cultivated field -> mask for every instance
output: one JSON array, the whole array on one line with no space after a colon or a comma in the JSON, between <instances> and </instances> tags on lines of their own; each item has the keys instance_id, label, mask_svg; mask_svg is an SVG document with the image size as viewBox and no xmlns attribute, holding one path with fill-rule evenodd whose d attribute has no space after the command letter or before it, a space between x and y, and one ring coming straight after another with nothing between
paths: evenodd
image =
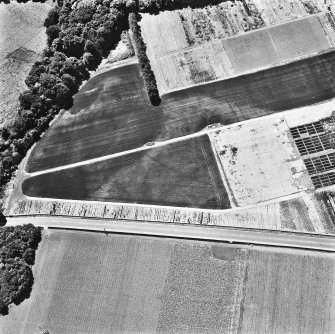
<instances>
[{"instance_id":1,"label":"cultivated field","mask_svg":"<svg viewBox=\"0 0 335 334\"><path fill-rule=\"evenodd\" d=\"M9 4L0 3L0 124L13 118L18 106L18 100L19 94L27 88L24 82L24 80L30 70L32 65L39 57L40 53L46 45L46 39L45 28L42 26L48 12L51 8L51 1L44 3L35 3L30 1L27 3L18 3L14 1Z\"/></svg>"},{"instance_id":2,"label":"cultivated field","mask_svg":"<svg viewBox=\"0 0 335 334\"><path fill-rule=\"evenodd\" d=\"M152 107L149 102L136 64L117 68L98 75L87 82L76 96L73 108L62 115L44 136L33 151L27 166L27 171L32 172L72 163L139 147L150 141L165 140L193 133L203 129L206 125L218 122L229 124L286 110L307 105L334 97L335 93L335 83L333 79L335 68L335 52L325 54L267 70L244 76L199 86L165 95L160 107Z\"/></svg>"},{"instance_id":3,"label":"cultivated field","mask_svg":"<svg viewBox=\"0 0 335 334\"><path fill-rule=\"evenodd\" d=\"M334 309L335 295L334 259L333 255L323 255L313 252L304 252L280 251L269 249L263 252L256 249L250 252L246 275L244 300L243 301L243 313L241 317L241 324L239 333L250 334L276 333L280 334L313 333L334 333L335 327Z\"/></svg>"},{"instance_id":4,"label":"cultivated field","mask_svg":"<svg viewBox=\"0 0 335 334\"><path fill-rule=\"evenodd\" d=\"M210 137L212 141L235 200L239 206L249 205L285 196L314 188L302 159L301 158L292 138L284 117L280 118L278 117L230 127L210 133Z\"/></svg>"},{"instance_id":5,"label":"cultivated field","mask_svg":"<svg viewBox=\"0 0 335 334\"><path fill-rule=\"evenodd\" d=\"M242 34L249 31L274 25L328 11L327 5L321 0L252 0L238 1L226 1L216 5L193 9L189 7L183 9L170 12L162 12L157 15L142 14L142 25L144 38L151 39L148 47L156 50L156 54L161 54L170 51L174 51L192 45L197 45L218 39L223 39ZM160 40L159 36L165 37Z\"/></svg>"},{"instance_id":6,"label":"cultivated field","mask_svg":"<svg viewBox=\"0 0 335 334\"><path fill-rule=\"evenodd\" d=\"M320 51L328 49L331 45L326 36L318 16L313 16L307 18L256 31L246 34L225 40L223 44L234 69L234 74L240 74L277 64L291 61L300 57L314 54Z\"/></svg>"},{"instance_id":7,"label":"cultivated field","mask_svg":"<svg viewBox=\"0 0 335 334\"><path fill-rule=\"evenodd\" d=\"M22 186L24 194L28 196L38 197L120 202L178 206L219 209L225 209L230 207L230 202L222 181L208 137L208 135L144 151L134 153L92 164L41 175L27 179Z\"/></svg>"},{"instance_id":8,"label":"cultivated field","mask_svg":"<svg viewBox=\"0 0 335 334\"><path fill-rule=\"evenodd\" d=\"M204 331L213 333L220 329L227 333L238 307L244 268L243 252L238 249L220 253L228 259L219 260L211 256L211 245L198 242L185 242L159 239L155 238L106 236L99 234L61 232L51 231L43 240L39 250L34 271L35 282L32 297L17 308L11 309L9 315L0 322L1 333L38 333L38 326L48 329L52 333L91 333L168 332L186 330L190 332Z\"/></svg>"},{"instance_id":9,"label":"cultivated field","mask_svg":"<svg viewBox=\"0 0 335 334\"><path fill-rule=\"evenodd\" d=\"M217 79L223 79L270 67L300 58L315 54L332 46L324 32L321 22L321 17L313 16L301 20L287 23L277 26L252 32L222 40L217 40L197 46L157 56L153 63L162 93L176 89Z\"/></svg>"},{"instance_id":10,"label":"cultivated field","mask_svg":"<svg viewBox=\"0 0 335 334\"><path fill-rule=\"evenodd\" d=\"M39 333L43 327L53 333L126 333L132 332L182 333L306 333L331 334L334 330L334 280L334 260L333 256L310 252L284 251L272 249L229 246L224 244L141 237L120 236L78 232L50 231L44 237L38 251L34 272L35 282L31 297L19 306L11 308L9 314L0 321L0 332L10 334Z\"/></svg>"},{"instance_id":11,"label":"cultivated field","mask_svg":"<svg viewBox=\"0 0 335 334\"><path fill-rule=\"evenodd\" d=\"M147 52L156 77L161 94L177 89L217 79L223 79L276 65L312 55L335 46L335 39L334 18L327 8L312 7L300 2L291 8L287 3L288 13L278 13L277 21L269 20L270 13L265 12L266 3L256 4L237 1L233 3L229 1L218 5L197 9L186 8L180 11L168 12L163 12L158 15L143 14L141 23L143 37L147 45ZM277 2L273 8L281 7ZM266 24L262 17L264 12ZM272 26L279 23L283 24ZM278 12L274 10L273 14Z\"/></svg>"}]
</instances>

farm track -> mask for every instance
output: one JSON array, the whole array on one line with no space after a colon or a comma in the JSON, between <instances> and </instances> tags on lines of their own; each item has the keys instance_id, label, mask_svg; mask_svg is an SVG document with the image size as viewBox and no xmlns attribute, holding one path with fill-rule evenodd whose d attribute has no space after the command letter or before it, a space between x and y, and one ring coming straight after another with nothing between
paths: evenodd
<instances>
[{"instance_id":1,"label":"farm track","mask_svg":"<svg viewBox=\"0 0 335 334\"><path fill-rule=\"evenodd\" d=\"M155 147L149 150L141 151L111 159L77 167L44 174L29 178L23 182L22 187L23 193L29 196L66 199L121 202L192 207L214 209L225 209L230 208L230 202L218 169L208 136L203 136L182 141L163 147Z\"/></svg>"},{"instance_id":2,"label":"farm track","mask_svg":"<svg viewBox=\"0 0 335 334\"><path fill-rule=\"evenodd\" d=\"M318 56L251 74L170 93L162 97L162 104L158 107L152 107L147 99L137 65L130 65L108 71L97 75L87 82L75 98L74 107L58 119L33 150L27 165L27 172L34 172L91 159L140 147L149 141L162 141L191 134L201 130L207 125L218 122L225 125L290 109L318 102L335 96L335 82L333 78L335 67L335 52L330 52Z\"/></svg>"}]
</instances>

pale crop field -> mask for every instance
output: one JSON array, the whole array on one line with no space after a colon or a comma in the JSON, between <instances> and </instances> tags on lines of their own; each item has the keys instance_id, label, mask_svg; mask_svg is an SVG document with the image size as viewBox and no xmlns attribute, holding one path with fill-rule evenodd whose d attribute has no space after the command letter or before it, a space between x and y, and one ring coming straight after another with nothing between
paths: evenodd
<instances>
[{"instance_id":1,"label":"pale crop field","mask_svg":"<svg viewBox=\"0 0 335 334\"><path fill-rule=\"evenodd\" d=\"M217 79L224 79L281 64L326 50L335 44L326 37L324 26L334 33L334 29L329 25L326 16L313 16L308 18L244 34L222 40L218 39L192 47L156 56L154 60L154 67L157 71L159 84L165 91L194 85Z\"/></svg>"},{"instance_id":2,"label":"pale crop field","mask_svg":"<svg viewBox=\"0 0 335 334\"><path fill-rule=\"evenodd\" d=\"M143 14L141 22L143 38L147 45L147 52L158 83L159 89L161 94L174 90L218 79L224 79L296 60L302 57L310 56L326 50L335 45L335 20L333 14L324 6L312 6L308 1L295 3L285 4L286 11L281 10L281 1L274 1L274 8L267 11L268 5L264 2L254 3L250 1L244 4L239 1L233 3L229 1L215 6L210 6L199 9L188 8L172 12L163 12L158 15ZM271 18L276 15L276 19Z\"/></svg>"},{"instance_id":3,"label":"pale crop field","mask_svg":"<svg viewBox=\"0 0 335 334\"><path fill-rule=\"evenodd\" d=\"M241 74L278 64L287 62L314 54L320 51L329 49L332 46L324 32L319 16L313 16L301 20L290 22L260 30L225 40L224 45L235 72L235 74Z\"/></svg>"},{"instance_id":4,"label":"pale crop field","mask_svg":"<svg viewBox=\"0 0 335 334\"><path fill-rule=\"evenodd\" d=\"M189 46L180 18L177 12L171 12L162 12L158 15L142 14L142 18L140 24L142 29L142 33L144 40L151 42L147 44L147 53L155 52L157 54L161 54L172 51L181 49Z\"/></svg>"},{"instance_id":5,"label":"pale crop field","mask_svg":"<svg viewBox=\"0 0 335 334\"><path fill-rule=\"evenodd\" d=\"M325 3L329 0L324 1L322 0L248 0L245 2L249 5L253 6L260 14L263 20L267 26L277 24L288 21L304 17L324 11L326 7Z\"/></svg>"},{"instance_id":6,"label":"pale crop field","mask_svg":"<svg viewBox=\"0 0 335 334\"><path fill-rule=\"evenodd\" d=\"M248 7L254 8L254 10L260 14L262 20L266 26L274 25L302 18L315 14L324 13L324 15L319 15L320 22L332 46L335 46L335 35L334 28L335 16L334 18L335 11L334 0L246 0Z\"/></svg>"},{"instance_id":7,"label":"pale crop field","mask_svg":"<svg viewBox=\"0 0 335 334\"><path fill-rule=\"evenodd\" d=\"M334 334L334 277L334 256L315 252L282 250L269 248L229 245L218 243L153 238L134 236L62 231L51 230L43 238L38 250L34 273L35 281L31 297L19 306L10 308L9 314L1 319L0 332L8 334L39 333L42 327L52 333L127 333L131 332L152 333L281 333L307 333Z\"/></svg>"},{"instance_id":8,"label":"pale crop field","mask_svg":"<svg viewBox=\"0 0 335 334\"><path fill-rule=\"evenodd\" d=\"M241 317L241 325L239 333L248 334L261 334L265 333L282 334L314 333L318 334L335 332L335 304L334 255L321 254L305 251L295 252L288 250L281 251L270 249L262 251L254 249L250 254L246 276L245 292L243 306L244 313Z\"/></svg>"},{"instance_id":9,"label":"pale crop field","mask_svg":"<svg viewBox=\"0 0 335 334\"><path fill-rule=\"evenodd\" d=\"M223 41L218 40L211 42L172 53L168 53L161 56L157 57L155 62L156 66L159 70L157 79L160 87L166 87L166 90L186 87L220 78L227 78L234 75L234 69L222 42Z\"/></svg>"},{"instance_id":10,"label":"pale crop field","mask_svg":"<svg viewBox=\"0 0 335 334\"><path fill-rule=\"evenodd\" d=\"M228 333L230 323L238 312L243 279L243 270L245 266L245 250L221 251L229 260L220 260L213 257L211 244L204 243L142 237L117 236L88 233L52 231L45 235L39 250L34 268L35 282L32 297L18 307L10 309L9 315L1 319L0 332L8 334L16 333L38 333L38 326L48 329L52 333L120 333L139 332L143 333L181 331L195 332L199 330L213 333L222 328L223 333Z\"/></svg>"}]
</instances>

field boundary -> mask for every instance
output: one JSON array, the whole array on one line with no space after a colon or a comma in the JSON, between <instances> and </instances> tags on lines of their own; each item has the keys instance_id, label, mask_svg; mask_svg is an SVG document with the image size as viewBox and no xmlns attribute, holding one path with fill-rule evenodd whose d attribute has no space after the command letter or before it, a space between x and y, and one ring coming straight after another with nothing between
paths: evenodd
<instances>
[{"instance_id":1,"label":"field boundary","mask_svg":"<svg viewBox=\"0 0 335 334\"><path fill-rule=\"evenodd\" d=\"M292 22L297 22L299 21L308 19L312 17L316 17L324 15L324 13L314 13L316 14L311 14L305 17L301 17L288 21L274 24L270 26L266 26L262 27L252 30L246 31L242 33L224 38L217 38L213 40L219 40L223 41L227 40L232 39L250 34L254 34L260 31L275 28L282 25L289 24ZM188 51L193 49L200 45L207 45L211 44L211 41L207 42L205 42L201 44L193 45L191 45L187 47L165 52L158 53L156 54L156 58L167 55L177 54L184 51Z\"/></svg>"},{"instance_id":2,"label":"field boundary","mask_svg":"<svg viewBox=\"0 0 335 334\"><path fill-rule=\"evenodd\" d=\"M224 209L210 209L202 208L182 207L165 205L145 204L140 203L103 201L85 200L67 199L57 198L37 197L25 195L23 193L24 199L30 201L55 202L69 203L86 204L97 204L117 206L127 206L142 209L150 209L177 210L182 210L194 212L194 211L210 213L234 213L240 211L261 207L270 204L274 204L283 201L302 197L306 194L306 190L302 190L285 196L279 197L274 198L269 200L243 206L237 206L232 208ZM329 187L335 188L335 185Z\"/></svg>"},{"instance_id":3,"label":"field boundary","mask_svg":"<svg viewBox=\"0 0 335 334\"><path fill-rule=\"evenodd\" d=\"M207 84L211 84L211 83L229 80L236 78L241 77L275 68L281 67L311 58L330 53L335 51L335 47L329 47L328 49L319 51L317 52L306 55L293 59L268 66L245 72L230 76L226 78L220 78L190 85L185 86L178 88L170 89L172 90L167 90L160 88L161 94L162 99L166 95L168 95L175 92L180 91L194 87L202 86Z\"/></svg>"},{"instance_id":4,"label":"field boundary","mask_svg":"<svg viewBox=\"0 0 335 334\"><path fill-rule=\"evenodd\" d=\"M308 225L293 221L288 225L285 217L281 211L283 206L286 207L290 201L279 201L269 204L262 204L249 209L243 208L233 209L225 210L193 209L187 208L142 206L144 207L125 205L114 205L110 203L88 202L78 202L62 200L44 201L24 199L17 198L6 215L13 218L33 216L54 217L67 217L103 219L110 220L125 220L169 223L175 223L195 225L223 226L242 227L283 231L294 231L310 232L318 234L334 234L334 230L333 226L328 226L323 223L324 219L323 215L318 214L316 224ZM307 203L304 194L300 194L300 197L293 198L293 205L296 200L303 203Z\"/></svg>"},{"instance_id":5,"label":"field boundary","mask_svg":"<svg viewBox=\"0 0 335 334\"><path fill-rule=\"evenodd\" d=\"M263 228L259 229L251 227L245 227L225 225L212 225L192 224L188 225L201 228L224 229L249 232L247 231L260 232L264 232L281 235L284 234L293 236L298 235L303 236L307 236L324 238L335 239L335 235L331 234L311 232L284 230L276 230ZM32 218L36 218L49 217L53 219L59 219L63 218L67 219L80 220L82 219L87 220L91 220L105 222L107 221L112 222L120 221L136 223L140 224L143 223L148 223L166 225L166 222L163 221L149 222L145 220L134 220L123 218L119 219L115 219L95 217L75 216L59 215L53 216L46 214L29 214L25 215L17 215L13 216L9 215L8 217L11 221L16 219L20 219L24 217ZM176 222L171 222L167 224L169 225L184 226L189 224L180 223ZM8 226L12 226L11 222ZM47 228L55 228L51 226Z\"/></svg>"}]
</instances>

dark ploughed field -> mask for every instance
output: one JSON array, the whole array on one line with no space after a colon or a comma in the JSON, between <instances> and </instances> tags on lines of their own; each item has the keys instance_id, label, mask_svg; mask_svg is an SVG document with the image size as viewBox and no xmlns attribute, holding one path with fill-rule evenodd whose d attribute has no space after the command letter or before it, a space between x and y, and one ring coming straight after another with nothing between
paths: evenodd
<instances>
[{"instance_id":1,"label":"dark ploughed field","mask_svg":"<svg viewBox=\"0 0 335 334\"><path fill-rule=\"evenodd\" d=\"M27 179L22 186L24 194L30 196L82 200L106 201L163 205L217 209L225 209L230 207L230 202L222 181L209 140L208 135L198 137L160 147L154 148L91 164L40 175Z\"/></svg>"},{"instance_id":2,"label":"dark ploughed field","mask_svg":"<svg viewBox=\"0 0 335 334\"><path fill-rule=\"evenodd\" d=\"M137 65L129 65L108 71L96 76L87 82L75 99L74 107L60 118L43 137L33 151L27 165L27 171L33 172L119 152L139 147L150 141L165 140L197 132L209 124L217 122L228 124L318 102L335 96L335 51L318 56L256 73L194 87L164 95L160 107L152 107L148 101Z\"/></svg>"}]
</instances>

